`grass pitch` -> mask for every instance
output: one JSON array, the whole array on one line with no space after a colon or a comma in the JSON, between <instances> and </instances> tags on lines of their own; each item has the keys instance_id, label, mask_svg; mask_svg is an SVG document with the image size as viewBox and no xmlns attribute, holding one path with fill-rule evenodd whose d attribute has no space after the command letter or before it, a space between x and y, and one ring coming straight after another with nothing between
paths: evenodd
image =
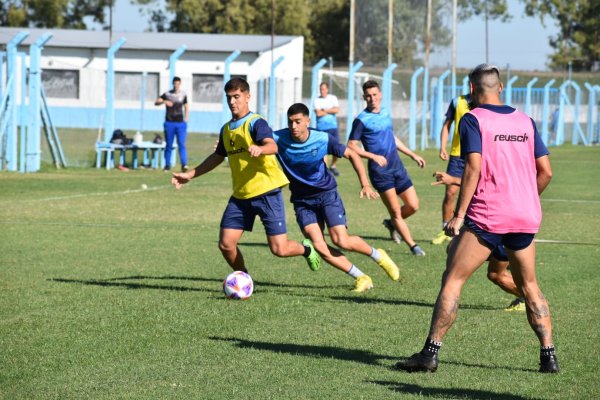
<instances>
[{"instance_id":1,"label":"grass pitch","mask_svg":"<svg viewBox=\"0 0 600 400\"><path fill-rule=\"evenodd\" d=\"M444 341L437 374L408 374L391 370L394 363L420 349L425 339L445 260L445 249L428 243L439 230L442 188L430 186L432 171L444 168L434 149L423 153L429 165L422 171L404 157L422 202L419 212L408 221L414 236L428 254L423 258L412 257L407 247L390 242L381 222L385 215L381 202L358 199L358 183L348 162L341 161L340 191L347 207L350 232L363 236L371 245L384 248L400 265L403 283L392 282L369 258L353 254L348 257L373 278L375 289L362 295L349 292L353 279L325 264L319 272L311 272L302 258L278 259L269 253L261 224L257 221L254 232L245 235L241 244L256 290L249 301L226 301L220 282L230 271L216 246L220 218L230 192L229 170L223 166L178 192L169 186L169 176L161 171L141 170L127 172L77 168L59 171L48 168L37 174L0 173L0 398L15 399L55 398L342 399L425 398L466 399L591 399L600 397L598 380L600 215L600 147L551 148L554 179L543 196L544 221L538 237L538 279L551 305L555 342L563 372L552 376L537 374L538 344L523 314L502 311L512 298L488 282L482 267L465 286L457 320ZM213 138L193 134L189 151L196 163L212 150ZM288 205L288 228L291 238L302 239Z\"/></svg>"}]
</instances>

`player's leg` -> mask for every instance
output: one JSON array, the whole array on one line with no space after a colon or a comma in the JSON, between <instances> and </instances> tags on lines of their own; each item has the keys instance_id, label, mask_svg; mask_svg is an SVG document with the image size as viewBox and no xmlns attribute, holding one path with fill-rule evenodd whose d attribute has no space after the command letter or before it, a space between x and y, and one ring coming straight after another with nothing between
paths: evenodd
<instances>
[{"instance_id":1,"label":"player's leg","mask_svg":"<svg viewBox=\"0 0 600 400\"><path fill-rule=\"evenodd\" d=\"M432 241L432 244L439 245L451 239L451 238L445 235L444 228L453 215L459 191L459 186L455 185L446 185L444 197L442 205L442 229ZM453 177L462 178L465 162L460 157L454 156L450 156L446 170L447 174Z\"/></svg>"},{"instance_id":2,"label":"player's leg","mask_svg":"<svg viewBox=\"0 0 600 400\"><path fill-rule=\"evenodd\" d=\"M489 280L498 286L504 291L517 297L505 308L505 311L525 311L525 301L518 289L509 270L508 256L503 245L500 245L493 249L488 264L488 269L487 276Z\"/></svg>"},{"instance_id":3,"label":"player's leg","mask_svg":"<svg viewBox=\"0 0 600 400\"><path fill-rule=\"evenodd\" d=\"M445 271L443 275L441 288L434 307L429 333L424 347L421 352L413 354L408 360L397 363L396 368L411 372L436 372L438 363L437 354L442 344L443 339L455 320L457 314L462 287L475 270L490 256L490 250L480 240L476 234L469 229L463 228L459 236L453 240L450 246Z\"/></svg>"},{"instance_id":4,"label":"player's leg","mask_svg":"<svg viewBox=\"0 0 600 400\"><path fill-rule=\"evenodd\" d=\"M527 318L540 343L540 372L559 372L559 368L552 338L552 328L549 305L538 284L535 272L535 244L533 241L526 247L519 250L511 250L507 242L507 251L511 266L511 270L516 284L519 290L523 293L527 306Z\"/></svg>"},{"instance_id":5,"label":"player's leg","mask_svg":"<svg viewBox=\"0 0 600 400\"><path fill-rule=\"evenodd\" d=\"M400 192L399 196L403 204L401 208L401 212L402 218L406 220L408 218L413 215L418 211L419 207L419 201L416 190L412 184L410 187Z\"/></svg>"},{"instance_id":6,"label":"player's leg","mask_svg":"<svg viewBox=\"0 0 600 400\"><path fill-rule=\"evenodd\" d=\"M239 241L243 234L243 230L239 229L235 229L221 228L219 238L219 249L227 262L233 270L248 272L246 268L243 256L238 246Z\"/></svg>"},{"instance_id":7,"label":"player's leg","mask_svg":"<svg viewBox=\"0 0 600 400\"><path fill-rule=\"evenodd\" d=\"M181 167L183 172L187 171L188 168L187 163L187 150L186 146L187 132L187 122L182 122L178 124L176 135L177 137L178 148L180 157Z\"/></svg>"},{"instance_id":8,"label":"player's leg","mask_svg":"<svg viewBox=\"0 0 600 400\"><path fill-rule=\"evenodd\" d=\"M390 221L394 228L401 236L403 240L409 247L414 256L424 256L425 252L421 249L413 239L409 228L403 214L415 206L413 213L418 209L418 198L414 189L415 188L411 186L400 194L405 204L401 206L395 187L379 193L382 201L386 207L390 216Z\"/></svg>"},{"instance_id":9,"label":"player's leg","mask_svg":"<svg viewBox=\"0 0 600 400\"><path fill-rule=\"evenodd\" d=\"M164 124L165 144L164 160L165 162L165 170L169 170L171 167L170 162L171 164L171 157L175 136L176 128L174 123L167 121L166 120Z\"/></svg>"}]
</instances>

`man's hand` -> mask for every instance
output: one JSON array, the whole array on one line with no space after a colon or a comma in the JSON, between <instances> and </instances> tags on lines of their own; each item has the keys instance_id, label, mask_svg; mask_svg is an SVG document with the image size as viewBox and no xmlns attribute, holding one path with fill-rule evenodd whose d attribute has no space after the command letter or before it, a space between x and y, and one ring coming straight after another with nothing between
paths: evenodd
<instances>
[{"instance_id":1,"label":"man's hand","mask_svg":"<svg viewBox=\"0 0 600 400\"><path fill-rule=\"evenodd\" d=\"M431 183L432 186L444 184L445 185L456 185L460 186L460 179L452 176L446 173L447 172L436 171L433 175L436 181Z\"/></svg>"},{"instance_id":2,"label":"man's hand","mask_svg":"<svg viewBox=\"0 0 600 400\"><path fill-rule=\"evenodd\" d=\"M182 188L184 184L188 183L191 179L189 172L185 172L187 173L172 173L171 182L176 188L178 190Z\"/></svg>"},{"instance_id":3,"label":"man's hand","mask_svg":"<svg viewBox=\"0 0 600 400\"><path fill-rule=\"evenodd\" d=\"M250 147L249 145L248 151L251 157L256 157L260 156L263 152L262 146L252 145Z\"/></svg>"},{"instance_id":4,"label":"man's hand","mask_svg":"<svg viewBox=\"0 0 600 400\"><path fill-rule=\"evenodd\" d=\"M385 167L387 164L387 160L384 156L378 155L374 155L373 159L372 157L372 161L373 161L381 167Z\"/></svg>"},{"instance_id":5,"label":"man's hand","mask_svg":"<svg viewBox=\"0 0 600 400\"><path fill-rule=\"evenodd\" d=\"M412 158L417 164L420 168L424 168L426 164L425 160L421 157L420 156L415 154Z\"/></svg>"},{"instance_id":6,"label":"man's hand","mask_svg":"<svg viewBox=\"0 0 600 400\"><path fill-rule=\"evenodd\" d=\"M450 237L458 236L460 232L460 230L464 223L464 218L458 217L453 217L448 223L444 229L445 234Z\"/></svg>"},{"instance_id":7,"label":"man's hand","mask_svg":"<svg viewBox=\"0 0 600 400\"><path fill-rule=\"evenodd\" d=\"M359 195L361 199L366 197L368 199L376 199L380 197L378 193L374 191L369 185L362 187L362 188Z\"/></svg>"},{"instance_id":8,"label":"man's hand","mask_svg":"<svg viewBox=\"0 0 600 400\"><path fill-rule=\"evenodd\" d=\"M440 150L439 156L442 160L447 161L449 158L448 154L445 148L444 148Z\"/></svg>"}]
</instances>

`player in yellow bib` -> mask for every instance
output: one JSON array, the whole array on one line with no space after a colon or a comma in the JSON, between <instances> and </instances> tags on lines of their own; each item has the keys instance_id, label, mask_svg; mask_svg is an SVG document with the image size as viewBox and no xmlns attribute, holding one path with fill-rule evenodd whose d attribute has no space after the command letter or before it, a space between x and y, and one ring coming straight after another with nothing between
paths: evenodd
<instances>
[{"instance_id":1,"label":"player in yellow bib","mask_svg":"<svg viewBox=\"0 0 600 400\"><path fill-rule=\"evenodd\" d=\"M174 173L171 181L178 190L192 179L211 171L228 158L231 172L233 191L220 223L219 249L232 269L247 272L246 264L238 245L244 231L252 231L255 218L259 216L265 228L269 247L274 256L283 257L304 256L312 270L320 269L320 259L310 240L306 239L301 243L288 239L284 204L281 188L289 183L275 157L278 148L273 138L272 130L263 118L249 110L250 91L248 83L243 78L233 78L225 84L225 91L228 105L233 118L222 127L216 149L197 167L185 173Z\"/></svg>"},{"instance_id":2,"label":"player in yellow bib","mask_svg":"<svg viewBox=\"0 0 600 400\"><path fill-rule=\"evenodd\" d=\"M448 162L447 173L453 177L458 178L462 178L462 174L464 170L464 161L460 157L460 136L458 133L458 125L463 115L469 112L470 94L459 96L452 100L446 112L446 118L441 131L440 137L441 141L439 157L443 160ZM442 206L443 225L441 230L432 241L433 244L441 244L452 239L445 234L443 229L446 225L448 221L452 218L459 189L459 186L453 185L446 185L445 194ZM454 131L451 146L450 155L448 155L446 148L448 143L450 127L454 122Z\"/></svg>"}]
</instances>

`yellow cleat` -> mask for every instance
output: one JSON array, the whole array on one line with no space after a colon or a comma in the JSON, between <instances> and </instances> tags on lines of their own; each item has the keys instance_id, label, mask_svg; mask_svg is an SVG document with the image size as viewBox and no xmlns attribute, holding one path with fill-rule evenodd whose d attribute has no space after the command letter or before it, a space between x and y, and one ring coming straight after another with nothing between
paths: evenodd
<instances>
[{"instance_id":1,"label":"yellow cleat","mask_svg":"<svg viewBox=\"0 0 600 400\"><path fill-rule=\"evenodd\" d=\"M450 241L452 238L446 235L444 231L442 231L430 242L435 245L440 245L444 243L446 241Z\"/></svg>"},{"instance_id":2,"label":"yellow cleat","mask_svg":"<svg viewBox=\"0 0 600 400\"><path fill-rule=\"evenodd\" d=\"M351 291L358 292L364 292L373 288L373 286L372 279L367 275L361 275L360 277L356 278L355 282L355 286L353 290Z\"/></svg>"},{"instance_id":3,"label":"yellow cleat","mask_svg":"<svg viewBox=\"0 0 600 400\"><path fill-rule=\"evenodd\" d=\"M398 266L394 262L383 249L377 249L377 251L381 255L381 259L377 264L382 267L389 277L394 281L398 281L400 278L400 274Z\"/></svg>"},{"instance_id":4,"label":"yellow cleat","mask_svg":"<svg viewBox=\"0 0 600 400\"><path fill-rule=\"evenodd\" d=\"M524 299L522 298L517 298L508 305L504 310L507 311L518 311L522 312L526 311L526 304Z\"/></svg>"}]
</instances>

